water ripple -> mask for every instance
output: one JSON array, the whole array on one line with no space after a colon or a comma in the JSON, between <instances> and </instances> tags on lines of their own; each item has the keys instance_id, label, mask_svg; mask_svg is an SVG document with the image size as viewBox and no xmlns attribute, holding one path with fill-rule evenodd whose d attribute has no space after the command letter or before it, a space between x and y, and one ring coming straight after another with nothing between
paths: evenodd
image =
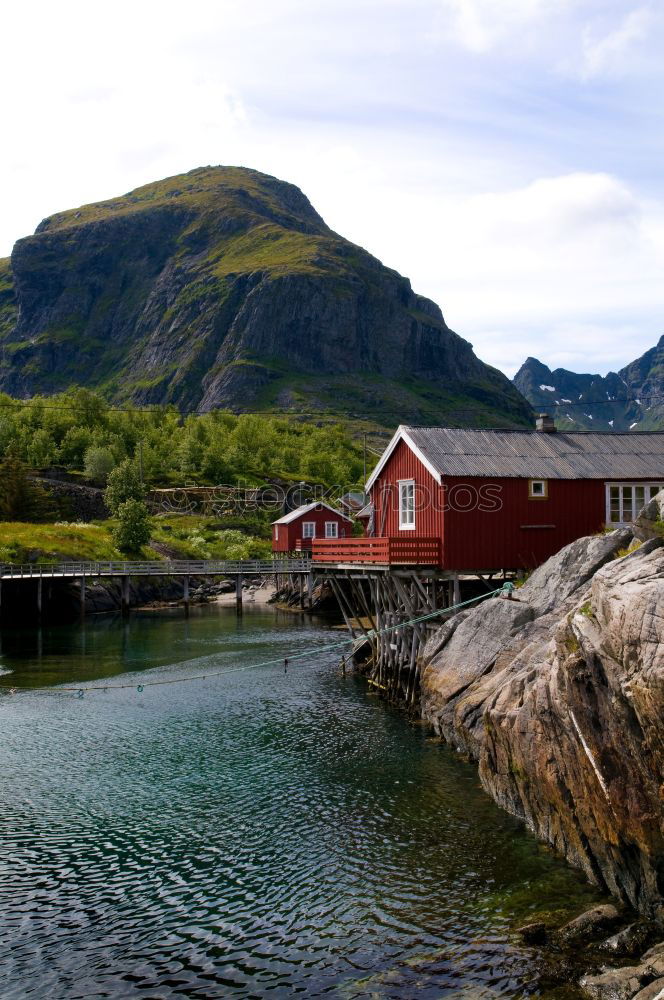
<instances>
[{"instance_id":1,"label":"water ripple","mask_svg":"<svg viewBox=\"0 0 664 1000\"><path fill-rule=\"evenodd\" d=\"M26 693L0 700L3 758L0 780L0 970L3 999L289 997L481 998L536 996L532 956L515 945L509 930L514 921L546 905L577 907L594 898L576 875L545 853L482 794L473 771L368 695L360 683L340 677L330 656L307 659L288 671L266 667L182 686L112 691L77 699ZM320 628L269 615L210 612L189 619L146 617L132 620L131 629L87 626L86 641L98 656L86 676L124 678L123 671L150 670L158 678L211 666L243 665L329 638ZM46 676L67 683L68 642L71 674L83 684L80 633L62 630L41 645L41 659L16 653L2 661L20 687Z\"/></svg>"}]
</instances>

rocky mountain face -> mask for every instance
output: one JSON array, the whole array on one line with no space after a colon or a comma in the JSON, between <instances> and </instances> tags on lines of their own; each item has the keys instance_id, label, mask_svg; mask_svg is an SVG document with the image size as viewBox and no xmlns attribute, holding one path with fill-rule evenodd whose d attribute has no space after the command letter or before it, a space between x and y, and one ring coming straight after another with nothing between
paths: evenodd
<instances>
[{"instance_id":1,"label":"rocky mountain face","mask_svg":"<svg viewBox=\"0 0 664 1000\"><path fill-rule=\"evenodd\" d=\"M477 359L471 346L448 328L437 305L413 292L408 280L329 229L298 187L245 168L207 167L144 187L112 200L53 215L42 222L34 235L17 241L10 261L0 261L0 389L20 397L58 391L75 384L101 390L114 399L144 403L174 403L184 409L324 409L392 424L404 419L470 425L530 423L532 411L507 378Z\"/></svg>"},{"instance_id":2,"label":"rocky mountain face","mask_svg":"<svg viewBox=\"0 0 664 1000\"><path fill-rule=\"evenodd\" d=\"M440 735L478 760L482 784L495 800L578 867L596 884L649 917L661 917L664 898L664 655L660 624L664 610L664 547L661 536L664 501L663 491L647 510L648 529L634 528L646 541L633 551L627 551L633 538L629 529L576 540L537 569L511 600L500 596L454 616L431 637L423 653L422 713Z\"/></svg>"},{"instance_id":3,"label":"rocky mountain face","mask_svg":"<svg viewBox=\"0 0 664 1000\"><path fill-rule=\"evenodd\" d=\"M657 345L617 373L611 372L607 375L577 374L560 368L553 371L532 356L528 358L514 378L514 384L535 409L552 413L560 430L654 430L664 428L664 336Z\"/></svg>"}]
</instances>

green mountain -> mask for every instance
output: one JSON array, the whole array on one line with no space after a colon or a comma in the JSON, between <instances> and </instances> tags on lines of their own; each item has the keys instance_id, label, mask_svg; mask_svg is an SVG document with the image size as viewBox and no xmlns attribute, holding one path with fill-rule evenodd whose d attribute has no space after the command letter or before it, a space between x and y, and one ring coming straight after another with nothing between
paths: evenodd
<instances>
[{"instance_id":1,"label":"green mountain","mask_svg":"<svg viewBox=\"0 0 664 1000\"><path fill-rule=\"evenodd\" d=\"M247 410L327 411L392 425L402 420L477 425L529 423L530 408L504 375L477 360L470 345L448 328L437 305L413 292L408 280L330 230L298 187L243 167L205 167L137 189L124 196L53 215L39 225L34 235L16 242L10 261L0 261L0 389L19 397L58 392L76 384L100 390L111 399L146 404L171 402L183 409L204 411L217 407Z\"/></svg>"},{"instance_id":2,"label":"green mountain","mask_svg":"<svg viewBox=\"0 0 664 1000\"><path fill-rule=\"evenodd\" d=\"M664 336L656 346L618 372L610 372L605 376L594 374L578 374L560 368L553 371L532 356L526 360L514 378L514 384L534 408L552 414L560 430L594 430L598 431L661 430L664 426Z\"/></svg>"}]
</instances>

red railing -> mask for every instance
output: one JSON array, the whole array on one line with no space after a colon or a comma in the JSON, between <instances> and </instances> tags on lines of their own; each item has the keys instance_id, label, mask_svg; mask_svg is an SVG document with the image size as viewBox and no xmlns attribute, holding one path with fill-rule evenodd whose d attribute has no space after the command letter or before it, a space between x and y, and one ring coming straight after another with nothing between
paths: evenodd
<instances>
[{"instance_id":1,"label":"red railing","mask_svg":"<svg viewBox=\"0 0 664 1000\"><path fill-rule=\"evenodd\" d=\"M400 536L398 537L370 537L339 539L315 539L312 548L312 559L314 563L364 563L390 565L442 565L442 543L440 538L412 538Z\"/></svg>"}]
</instances>

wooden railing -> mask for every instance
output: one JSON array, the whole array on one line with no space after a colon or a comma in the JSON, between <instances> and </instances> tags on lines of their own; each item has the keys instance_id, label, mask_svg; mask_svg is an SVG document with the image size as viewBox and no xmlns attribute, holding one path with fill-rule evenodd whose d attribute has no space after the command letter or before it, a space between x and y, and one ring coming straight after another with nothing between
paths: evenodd
<instances>
[{"instance_id":1,"label":"wooden railing","mask_svg":"<svg viewBox=\"0 0 664 1000\"><path fill-rule=\"evenodd\" d=\"M397 537L370 537L327 540L328 539L314 539L312 550L312 558L314 565L321 563L348 563L394 565L442 565L442 543L440 538L412 538L399 536Z\"/></svg>"},{"instance_id":2,"label":"wooden railing","mask_svg":"<svg viewBox=\"0 0 664 1000\"><path fill-rule=\"evenodd\" d=\"M246 560L205 560L115 561L14 564L0 564L0 579L31 579L65 577L85 577L94 578L124 576L184 576L263 575L308 572L311 566L309 557L304 554L300 557L279 557L269 560L250 559Z\"/></svg>"}]
</instances>

